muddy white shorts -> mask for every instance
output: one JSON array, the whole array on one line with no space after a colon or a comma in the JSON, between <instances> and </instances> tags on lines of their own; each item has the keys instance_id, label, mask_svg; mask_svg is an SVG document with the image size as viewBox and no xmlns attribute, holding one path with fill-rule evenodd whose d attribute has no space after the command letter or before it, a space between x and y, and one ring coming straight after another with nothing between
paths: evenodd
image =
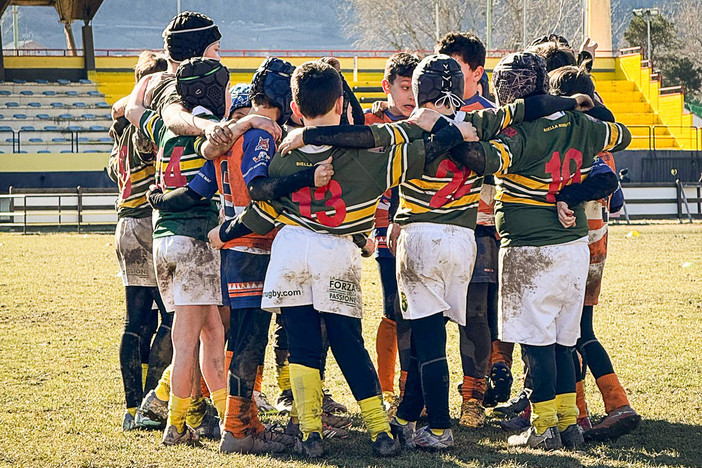
<instances>
[{"instance_id":1,"label":"muddy white shorts","mask_svg":"<svg viewBox=\"0 0 702 468\"><path fill-rule=\"evenodd\" d=\"M565 346L574 346L580 335L580 326L589 262L589 253L587 237L564 244L539 247L526 246L501 248L499 255L499 270L500 274L498 315L499 319L498 335L501 341L539 346L544 346L556 343Z\"/></svg>"},{"instance_id":2,"label":"muddy white shorts","mask_svg":"<svg viewBox=\"0 0 702 468\"><path fill-rule=\"evenodd\" d=\"M153 235L152 220L150 216L143 218L119 218L115 233L115 245L123 286L157 287L153 263L153 255L152 251Z\"/></svg>"},{"instance_id":3,"label":"muddy white shorts","mask_svg":"<svg viewBox=\"0 0 702 468\"><path fill-rule=\"evenodd\" d=\"M176 235L154 239L153 244L154 248L153 252L156 275L159 291L167 311L175 311L175 306L196 305L222 305L222 296L220 276L220 252L212 247L207 243L190 237Z\"/></svg>"},{"instance_id":4,"label":"muddy white shorts","mask_svg":"<svg viewBox=\"0 0 702 468\"><path fill-rule=\"evenodd\" d=\"M410 320L424 318L442 312L444 316L461 325L466 325L466 306L467 292L475 262L477 249L473 229L451 225L428 223L410 223L403 226L399 236L396 257L396 268L401 311L404 318Z\"/></svg>"},{"instance_id":5,"label":"muddy white shorts","mask_svg":"<svg viewBox=\"0 0 702 468\"><path fill-rule=\"evenodd\" d=\"M274 312L279 312L281 307L293 307L311 304L318 311L358 318L362 318L361 269L360 249L352 242L351 237L317 233L302 227L292 226L284 226L277 234L272 245L270 262L267 271L263 289L262 308Z\"/></svg>"}]
</instances>

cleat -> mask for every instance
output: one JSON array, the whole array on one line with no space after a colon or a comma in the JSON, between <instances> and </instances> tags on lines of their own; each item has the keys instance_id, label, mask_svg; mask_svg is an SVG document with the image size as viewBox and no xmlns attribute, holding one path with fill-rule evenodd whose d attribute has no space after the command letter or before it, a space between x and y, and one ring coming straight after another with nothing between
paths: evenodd
<instances>
[{"instance_id":1,"label":"cleat","mask_svg":"<svg viewBox=\"0 0 702 468\"><path fill-rule=\"evenodd\" d=\"M535 426L531 426L527 429L518 435L509 436L508 441L508 446L513 447L523 447L538 448L546 450L557 450L562 448L563 446L560 435L556 427L548 427L540 436L536 431Z\"/></svg>"},{"instance_id":2,"label":"cleat","mask_svg":"<svg viewBox=\"0 0 702 468\"><path fill-rule=\"evenodd\" d=\"M377 436L375 441L372 441L372 448L374 455L381 457L393 457L398 455L402 451L402 446L398 438L394 438L387 432L380 432Z\"/></svg>"},{"instance_id":3,"label":"cleat","mask_svg":"<svg viewBox=\"0 0 702 468\"><path fill-rule=\"evenodd\" d=\"M165 429L165 424L161 422L153 420L147 417L142 413L141 408L138 408L136 414L135 418L137 425L145 429Z\"/></svg>"},{"instance_id":4,"label":"cleat","mask_svg":"<svg viewBox=\"0 0 702 468\"><path fill-rule=\"evenodd\" d=\"M493 413L494 416L506 418L512 418L518 415L526 409L529 405L529 396L531 392L524 388L519 394L505 403L494 408Z\"/></svg>"},{"instance_id":5,"label":"cleat","mask_svg":"<svg viewBox=\"0 0 702 468\"><path fill-rule=\"evenodd\" d=\"M162 444L167 446L180 445L201 446L198 436L192 428L186 424L182 433L177 432L175 425L171 425L165 430L162 441Z\"/></svg>"},{"instance_id":6,"label":"cleat","mask_svg":"<svg viewBox=\"0 0 702 468\"><path fill-rule=\"evenodd\" d=\"M591 421L589 417L585 417L583 418L579 418L576 423L580 426L583 431L584 432L588 431L593 428L592 427Z\"/></svg>"},{"instance_id":7,"label":"cleat","mask_svg":"<svg viewBox=\"0 0 702 468\"><path fill-rule=\"evenodd\" d=\"M445 429L443 434L439 436L434 434L428 426L425 426L416 431L413 440L415 447L424 450L435 451L446 450L454 446L454 441L451 429Z\"/></svg>"},{"instance_id":8,"label":"cleat","mask_svg":"<svg viewBox=\"0 0 702 468\"><path fill-rule=\"evenodd\" d=\"M219 440L221 432L220 431L220 421L218 417L214 417L208 411L202 420L201 424L196 427L192 428L198 436L200 438L215 440Z\"/></svg>"},{"instance_id":9,"label":"cleat","mask_svg":"<svg viewBox=\"0 0 702 468\"><path fill-rule=\"evenodd\" d=\"M276 407L270 404L267 399L266 395L261 392L257 391L253 391L253 399L258 408L258 412L262 414L276 414L280 411Z\"/></svg>"},{"instance_id":10,"label":"cleat","mask_svg":"<svg viewBox=\"0 0 702 468\"><path fill-rule=\"evenodd\" d=\"M324 390L323 392L322 411L329 413L348 413L348 410L346 406L342 404L335 401L328 390Z\"/></svg>"},{"instance_id":11,"label":"cleat","mask_svg":"<svg viewBox=\"0 0 702 468\"><path fill-rule=\"evenodd\" d=\"M323 427L322 434L324 439L329 439L333 438L342 439L348 438L350 434L348 430L342 428L334 427L327 425L323 423ZM300 437L303 435L299 429L299 424L293 423L291 419L287 425L284 431L285 434L296 437Z\"/></svg>"},{"instance_id":12,"label":"cleat","mask_svg":"<svg viewBox=\"0 0 702 468\"><path fill-rule=\"evenodd\" d=\"M460 426L471 428L483 427L485 420L485 410L479 401L475 399L471 399L462 403L461 412L461 417L459 423Z\"/></svg>"},{"instance_id":13,"label":"cleat","mask_svg":"<svg viewBox=\"0 0 702 468\"><path fill-rule=\"evenodd\" d=\"M286 448L284 444L271 440L266 440L258 435L248 434L242 438L236 438L231 432L225 431L219 446L219 451L223 453L240 453L244 454L277 453L283 452Z\"/></svg>"},{"instance_id":14,"label":"cleat","mask_svg":"<svg viewBox=\"0 0 702 468\"><path fill-rule=\"evenodd\" d=\"M574 424L567 427L564 431L560 432L560 436L563 446L568 449L575 450L580 448L585 445L585 441L583 435L583 430L578 424Z\"/></svg>"},{"instance_id":15,"label":"cleat","mask_svg":"<svg viewBox=\"0 0 702 468\"><path fill-rule=\"evenodd\" d=\"M168 416L168 402L160 400L152 389L144 398L141 404L140 409L143 415L149 418L150 420L165 424Z\"/></svg>"},{"instance_id":16,"label":"cleat","mask_svg":"<svg viewBox=\"0 0 702 468\"><path fill-rule=\"evenodd\" d=\"M510 368L505 363L497 362L491 367L489 378L489 385L492 389L492 395L496 403L505 402L509 401L513 379Z\"/></svg>"},{"instance_id":17,"label":"cleat","mask_svg":"<svg viewBox=\"0 0 702 468\"><path fill-rule=\"evenodd\" d=\"M134 416L133 416L126 410L122 422L122 429L124 432L140 428L140 426Z\"/></svg>"},{"instance_id":18,"label":"cleat","mask_svg":"<svg viewBox=\"0 0 702 468\"><path fill-rule=\"evenodd\" d=\"M265 430L255 435L255 437L263 439L265 441L269 441L279 443L283 445L287 448L292 448L295 444L296 436L287 434L284 428L277 424L272 424L270 425L266 425Z\"/></svg>"},{"instance_id":19,"label":"cleat","mask_svg":"<svg viewBox=\"0 0 702 468\"><path fill-rule=\"evenodd\" d=\"M395 416L390 422L391 429L392 433L402 446L408 449L415 449L414 441L416 422L412 421L408 422L404 425L399 422Z\"/></svg>"},{"instance_id":20,"label":"cleat","mask_svg":"<svg viewBox=\"0 0 702 468\"><path fill-rule=\"evenodd\" d=\"M302 437L296 439L294 450L297 454L302 456L305 458L317 458L322 456L324 452L323 442L320 434L316 432L311 432L305 441Z\"/></svg>"},{"instance_id":21,"label":"cleat","mask_svg":"<svg viewBox=\"0 0 702 468\"><path fill-rule=\"evenodd\" d=\"M631 432L637 428L641 420L641 416L630 406L627 405L612 411L603 419L589 430L584 432L585 441L602 441L615 440L622 436Z\"/></svg>"},{"instance_id":22,"label":"cleat","mask_svg":"<svg viewBox=\"0 0 702 468\"><path fill-rule=\"evenodd\" d=\"M286 390L283 390L278 398L275 406L279 413L280 414L289 414L292 408L294 401L292 392L291 388Z\"/></svg>"},{"instance_id":23,"label":"cleat","mask_svg":"<svg viewBox=\"0 0 702 468\"><path fill-rule=\"evenodd\" d=\"M352 422L352 418L345 416L341 416L324 412L323 412L321 416L323 425L327 425L336 428L340 428L345 429L351 426Z\"/></svg>"},{"instance_id":24,"label":"cleat","mask_svg":"<svg viewBox=\"0 0 702 468\"><path fill-rule=\"evenodd\" d=\"M522 415L518 415L508 420L500 422L500 426L504 431L512 433L518 433L522 432L530 427L531 425L529 418Z\"/></svg>"}]
</instances>

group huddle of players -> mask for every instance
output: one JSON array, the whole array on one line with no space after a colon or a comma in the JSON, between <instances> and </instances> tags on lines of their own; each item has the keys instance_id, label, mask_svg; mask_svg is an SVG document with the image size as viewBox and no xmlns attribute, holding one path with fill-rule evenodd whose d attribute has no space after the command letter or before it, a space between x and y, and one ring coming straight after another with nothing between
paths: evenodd
<instances>
[{"instance_id":1,"label":"group huddle of players","mask_svg":"<svg viewBox=\"0 0 702 468\"><path fill-rule=\"evenodd\" d=\"M512 433L507 444L547 449L577 448L589 440L611 440L635 429L640 421L593 331L593 305L597 304L606 252L608 214L623 204L611 153L626 148L632 137L599 100L590 74L596 46L587 41L577 54L560 35L537 39L526 51L505 56L492 72L492 98L485 70L485 47L473 33L448 33L424 59L402 52L388 58L381 86L388 98L365 113L344 78L337 59L325 58L295 66L274 57L264 60L249 83L230 86L230 74L218 57L221 35L215 23L202 13L182 12L163 31L165 53L143 52L138 60L135 90L113 106L115 144L108 170L120 189L116 246L126 293L127 317L119 353L127 406L122 429L163 427L163 445L197 444L200 437L218 439L223 453L274 453L292 450L305 457L321 457L325 438L347 436L351 421L344 406L334 401L323 385L327 353L330 348L358 404L376 456L395 456L405 449L447 450L454 445L449 408L449 371L446 356L446 321L458 323L463 374L460 426L481 427L488 406ZM361 255L378 260L385 312L376 332L377 368L372 362L362 339ZM260 391L271 313L275 314L274 352L280 396L273 406ZM592 371L605 403L607 417L593 426L589 420L583 387L586 366ZM526 371L523 388L511 401L513 344L519 343ZM289 413L287 426L263 425L259 413ZM396 388L395 369L398 354L401 372Z\"/></svg>"}]
</instances>

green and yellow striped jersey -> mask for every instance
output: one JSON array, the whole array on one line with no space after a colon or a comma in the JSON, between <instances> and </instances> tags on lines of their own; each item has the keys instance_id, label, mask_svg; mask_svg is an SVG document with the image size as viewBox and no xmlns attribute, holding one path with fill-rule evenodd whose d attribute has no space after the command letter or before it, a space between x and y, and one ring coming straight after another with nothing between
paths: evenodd
<instances>
[{"instance_id":1,"label":"green and yellow striped jersey","mask_svg":"<svg viewBox=\"0 0 702 468\"><path fill-rule=\"evenodd\" d=\"M156 162L156 184L166 193L180 187L186 186L197 174L206 161L196 150L197 137L175 135L168 129L155 111L147 110L142 117L140 123L140 128L158 147ZM177 212L155 211L156 217L154 228L154 238L180 235L194 238L200 240L207 241L207 233L218 224L217 208L214 201L205 199L199 201L192 207L185 211Z\"/></svg>"},{"instance_id":2,"label":"green and yellow striped jersey","mask_svg":"<svg viewBox=\"0 0 702 468\"><path fill-rule=\"evenodd\" d=\"M331 156L335 174L327 186L316 188L307 187L276 200L252 203L242 215L242 221L256 233L265 234L280 224L301 226L317 232L344 235L368 232L372 229L376 207L381 196L386 190L403 182L420 176L423 170L425 153L423 140L412 141L401 127L390 129L392 135L387 146L373 149L349 149L324 146L305 146L283 157L276 153L269 167L269 176L282 177L313 166Z\"/></svg>"},{"instance_id":3,"label":"green and yellow striped jersey","mask_svg":"<svg viewBox=\"0 0 702 468\"><path fill-rule=\"evenodd\" d=\"M619 151L626 148L631 140L631 134L625 125L600 121L578 112L559 112L547 117L506 128L493 140L481 143L486 154L488 166L495 175L497 184L496 203L496 224L503 246L541 246L567 243L588 235L587 220L582 206L574 207L577 225L565 229L558 220L555 196L564 186L583 181L591 169L597 154L602 151Z\"/></svg>"},{"instance_id":4,"label":"green and yellow striped jersey","mask_svg":"<svg viewBox=\"0 0 702 468\"><path fill-rule=\"evenodd\" d=\"M108 164L108 176L118 184L119 196L116 202L117 214L119 218L141 218L151 216L152 210L146 199L146 193L150 185L154 183L155 177L154 154L142 154L135 148L133 137L137 131L136 127L130 124L125 117L120 117L113 126L115 140Z\"/></svg>"}]
</instances>

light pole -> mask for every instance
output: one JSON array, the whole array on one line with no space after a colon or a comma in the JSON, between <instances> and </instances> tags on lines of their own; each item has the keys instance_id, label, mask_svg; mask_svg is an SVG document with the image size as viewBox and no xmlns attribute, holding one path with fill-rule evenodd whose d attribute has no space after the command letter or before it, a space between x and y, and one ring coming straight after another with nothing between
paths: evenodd
<instances>
[{"instance_id":1,"label":"light pole","mask_svg":"<svg viewBox=\"0 0 702 468\"><path fill-rule=\"evenodd\" d=\"M647 27L647 59L650 63L651 59L651 50L652 46L651 41L651 21L653 16L657 16L660 14L658 8L643 8L639 9L635 9L632 11L634 16L641 17L646 21Z\"/></svg>"},{"instance_id":2,"label":"light pole","mask_svg":"<svg viewBox=\"0 0 702 468\"><path fill-rule=\"evenodd\" d=\"M434 11L435 18L435 36L437 43L440 39L440 33L439 12L439 4L438 0L434 0L435 12Z\"/></svg>"}]
</instances>

